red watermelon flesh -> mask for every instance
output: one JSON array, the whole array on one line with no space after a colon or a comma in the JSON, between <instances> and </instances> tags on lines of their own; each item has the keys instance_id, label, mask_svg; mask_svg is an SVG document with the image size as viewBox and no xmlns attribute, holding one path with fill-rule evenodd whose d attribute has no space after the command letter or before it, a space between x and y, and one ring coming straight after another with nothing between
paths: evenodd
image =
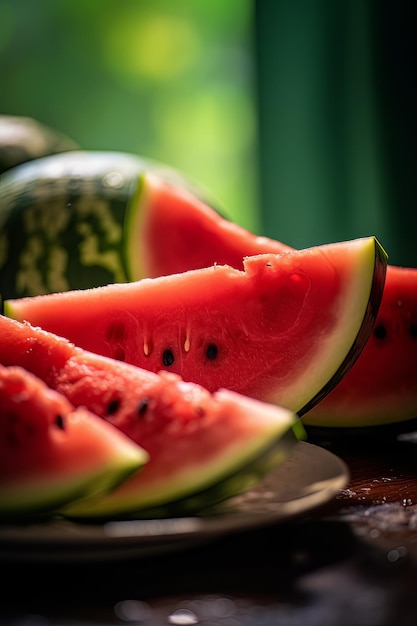
<instances>
[{"instance_id":1,"label":"red watermelon flesh","mask_svg":"<svg viewBox=\"0 0 417 626\"><path fill-rule=\"evenodd\" d=\"M81 501L66 509L66 514L79 517L110 517L136 514L152 507L168 507L167 512L195 510L245 490L286 457L297 441L296 433L303 434L296 415L287 410L252 400L224 390L213 394L168 372L157 374L88 352L47 331L0 316L0 363L24 367L41 378L52 388L65 395L74 406L84 406L115 426L132 439L148 453L149 461L143 469L107 496Z\"/></svg>"},{"instance_id":2,"label":"red watermelon flesh","mask_svg":"<svg viewBox=\"0 0 417 626\"><path fill-rule=\"evenodd\" d=\"M224 387L236 392L285 407L302 415L332 389L360 353L370 333L381 298L385 276L386 256L376 239L371 237L279 255L261 255L245 258L243 271L218 265L203 269L126 284L114 284L102 287L6 301L4 310L13 318L24 320L64 337L84 349L156 372L164 368L212 391Z\"/></svg>"},{"instance_id":3,"label":"red watermelon flesh","mask_svg":"<svg viewBox=\"0 0 417 626\"><path fill-rule=\"evenodd\" d=\"M147 277L157 277L210 266L216 263L220 265L229 265L238 269L243 269L243 257L267 253L281 254L291 251L291 247L277 241L264 237L256 236L233 222L222 217L219 213L199 199L188 190L164 181L152 174L146 173L142 177L134 200L129 205L126 216L126 261L131 279L136 280Z\"/></svg>"},{"instance_id":4,"label":"red watermelon flesh","mask_svg":"<svg viewBox=\"0 0 417 626\"><path fill-rule=\"evenodd\" d=\"M306 424L335 427L340 426L368 426L417 418L417 370L416 363L417 341L416 335L417 315L417 269L388 266L383 297L373 334L358 360L335 389L302 418ZM134 278L169 274L224 262L241 269L244 256L269 252L285 252L291 248L278 241L260 237L229 222L190 193L177 186L163 182L153 174L143 175L137 202L130 207L132 228L129 232L132 269Z\"/></svg>"},{"instance_id":5,"label":"red watermelon flesh","mask_svg":"<svg viewBox=\"0 0 417 626\"><path fill-rule=\"evenodd\" d=\"M147 460L147 454L117 429L81 407L75 409L66 397L47 387L44 382L25 369L14 366L7 367L0 365L0 520L23 517L52 511L75 499L109 490L140 468Z\"/></svg>"}]
</instances>

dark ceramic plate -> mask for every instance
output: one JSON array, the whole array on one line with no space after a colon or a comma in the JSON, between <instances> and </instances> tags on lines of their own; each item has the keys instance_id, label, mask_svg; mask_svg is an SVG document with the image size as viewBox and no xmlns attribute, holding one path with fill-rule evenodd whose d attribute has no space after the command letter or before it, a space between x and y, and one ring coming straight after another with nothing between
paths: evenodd
<instances>
[{"instance_id":1,"label":"dark ceramic plate","mask_svg":"<svg viewBox=\"0 0 417 626\"><path fill-rule=\"evenodd\" d=\"M113 521L102 524L80 524L58 518L50 522L22 525L0 525L0 560L19 561L78 561L140 557L192 547L196 544L215 539L226 534L255 528L265 525L284 522L308 512L324 504L336 496L341 489L345 488L349 479L348 469L342 460L322 447L304 442L299 442L289 458L273 471L258 485L244 493L206 510L201 516L143 520Z\"/></svg>"}]
</instances>

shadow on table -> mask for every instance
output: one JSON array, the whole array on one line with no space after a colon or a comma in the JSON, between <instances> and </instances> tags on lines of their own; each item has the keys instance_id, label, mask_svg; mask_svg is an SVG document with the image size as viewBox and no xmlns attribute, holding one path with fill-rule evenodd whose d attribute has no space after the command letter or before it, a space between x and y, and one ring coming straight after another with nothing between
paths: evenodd
<instances>
[{"instance_id":1,"label":"shadow on table","mask_svg":"<svg viewBox=\"0 0 417 626\"><path fill-rule=\"evenodd\" d=\"M8 564L2 598L3 623L8 626L71 625L136 623L141 624L223 624L229 626L268 624L291 626L345 626L407 626L417 623L417 611L413 592L417 575L416 565L405 553L390 561L387 550L358 537L347 522L323 517L319 513L294 522L241 533L173 554L148 558L96 563L71 564Z\"/></svg>"}]
</instances>

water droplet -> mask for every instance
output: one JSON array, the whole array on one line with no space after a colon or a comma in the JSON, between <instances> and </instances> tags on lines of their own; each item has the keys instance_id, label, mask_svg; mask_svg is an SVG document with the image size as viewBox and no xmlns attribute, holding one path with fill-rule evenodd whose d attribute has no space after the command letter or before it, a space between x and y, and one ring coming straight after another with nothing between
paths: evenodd
<instances>
[{"instance_id":1,"label":"water droplet","mask_svg":"<svg viewBox=\"0 0 417 626\"><path fill-rule=\"evenodd\" d=\"M407 550L405 547L401 546L397 548L390 550L387 554L387 558L389 562L394 563L403 558L407 555Z\"/></svg>"},{"instance_id":2,"label":"water droplet","mask_svg":"<svg viewBox=\"0 0 417 626\"><path fill-rule=\"evenodd\" d=\"M345 489L342 489L340 493L337 497L338 499L343 498L353 498L357 495L355 491L354 491L349 488Z\"/></svg>"},{"instance_id":3,"label":"water droplet","mask_svg":"<svg viewBox=\"0 0 417 626\"><path fill-rule=\"evenodd\" d=\"M194 612L189 609L181 609L174 610L168 617L168 623L177 626L187 626L196 624L200 621L197 616Z\"/></svg>"}]
</instances>

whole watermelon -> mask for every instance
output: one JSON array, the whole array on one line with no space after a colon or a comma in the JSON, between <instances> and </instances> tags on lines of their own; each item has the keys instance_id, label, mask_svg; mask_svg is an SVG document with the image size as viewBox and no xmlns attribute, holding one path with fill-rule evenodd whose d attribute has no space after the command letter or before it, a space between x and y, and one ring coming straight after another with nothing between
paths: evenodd
<instances>
[{"instance_id":1,"label":"whole watermelon","mask_svg":"<svg viewBox=\"0 0 417 626\"><path fill-rule=\"evenodd\" d=\"M139 201L141 174L148 171L191 191L213 206L217 205L205 190L173 168L151 159L123 152L74 150L37 159L21 164L0 175L0 293L2 299L45 294L133 280L130 269L137 265L134 258L140 246L132 245L130 226L126 219L129 214L131 220Z\"/></svg>"}]
</instances>

